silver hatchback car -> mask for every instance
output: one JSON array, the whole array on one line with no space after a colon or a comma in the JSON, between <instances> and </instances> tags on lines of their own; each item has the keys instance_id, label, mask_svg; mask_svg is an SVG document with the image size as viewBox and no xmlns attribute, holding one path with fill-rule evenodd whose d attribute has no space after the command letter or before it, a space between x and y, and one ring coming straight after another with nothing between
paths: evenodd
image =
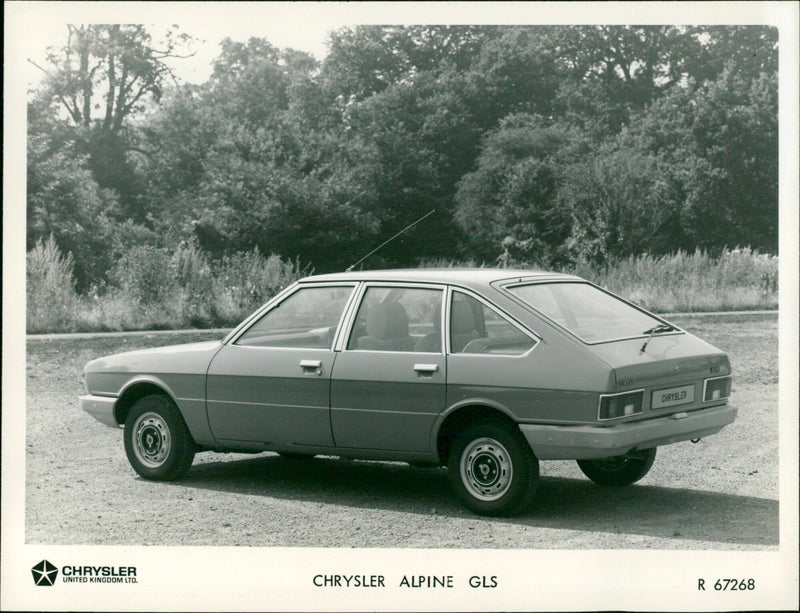
<instances>
[{"instance_id":1,"label":"silver hatchback car","mask_svg":"<svg viewBox=\"0 0 800 613\"><path fill-rule=\"evenodd\" d=\"M86 395L80 398L81 407L107 426L123 427L124 448L135 471L147 479L171 480L187 472L197 451L271 451L294 457L321 454L445 466L455 494L476 514L511 515L530 507L537 487L540 460L574 459L590 480L603 485L628 485L642 478L652 466L658 446L712 435L735 420L737 410L726 403L731 390L730 364L726 354L676 326L576 276L523 270L460 269L420 269L353 272L309 277L289 286L221 340L123 353L90 361L85 368Z\"/></svg>"}]
</instances>

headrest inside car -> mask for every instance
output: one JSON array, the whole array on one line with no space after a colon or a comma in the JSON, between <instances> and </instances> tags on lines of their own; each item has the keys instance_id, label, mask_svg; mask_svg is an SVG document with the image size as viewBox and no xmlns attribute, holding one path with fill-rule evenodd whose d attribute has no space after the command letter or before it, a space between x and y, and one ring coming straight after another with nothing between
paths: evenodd
<instances>
[{"instance_id":1,"label":"headrest inside car","mask_svg":"<svg viewBox=\"0 0 800 613\"><path fill-rule=\"evenodd\" d=\"M400 338L408 335L408 317L405 310L401 304L397 303L388 304L380 303L373 306L367 315L366 328L367 335L380 339Z\"/></svg>"},{"instance_id":2,"label":"headrest inside car","mask_svg":"<svg viewBox=\"0 0 800 613\"><path fill-rule=\"evenodd\" d=\"M452 305L451 318L451 328L452 334L467 334L475 330L475 323L473 314L469 304L463 301L454 301Z\"/></svg>"}]
</instances>

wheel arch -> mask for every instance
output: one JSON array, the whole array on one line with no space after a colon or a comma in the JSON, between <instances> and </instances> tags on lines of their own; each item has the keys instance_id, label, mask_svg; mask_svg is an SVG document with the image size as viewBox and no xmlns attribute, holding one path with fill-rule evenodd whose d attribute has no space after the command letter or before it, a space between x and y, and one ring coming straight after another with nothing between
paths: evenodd
<instances>
[{"instance_id":1,"label":"wheel arch","mask_svg":"<svg viewBox=\"0 0 800 613\"><path fill-rule=\"evenodd\" d=\"M124 386L114 407L114 416L118 424L123 425L125 422L132 406L140 399L149 395L160 395L168 397L181 412L174 395L167 385L158 378L145 376L133 380L129 382Z\"/></svg>"},{"instance_id":2,"label":"wheel arch","mask_svg":"<svg viewBox=\"0 0 800 613\"><path fill-rule=\"evenodd\" d=\"M514 414L506 407L499 403L486 399L473 399L460 402L449 408L447 412L442 414L433 434L434 448L439 457L440 462L446 465L451 445L458 432L472 423L485 420L493 420L508 424L511 427L516 428L518 422Z\"/></svg>"}]
</instances>

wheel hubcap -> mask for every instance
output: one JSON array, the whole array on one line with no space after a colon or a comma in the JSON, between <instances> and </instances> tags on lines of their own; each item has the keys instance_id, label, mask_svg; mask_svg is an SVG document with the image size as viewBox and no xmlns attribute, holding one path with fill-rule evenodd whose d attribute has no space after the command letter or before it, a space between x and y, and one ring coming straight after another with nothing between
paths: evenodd
<instances>
[{"instance_id":1,"label":"wheel hubcap","mask_svg":"<svg viewBox=\"0 0 800 613\"><path fill-rule=\"evenodd\" d=\"M462 481L472 495L479 499L487 501L496 500L505 494L511 482L513 470L508 452L504 446L496 440L487 437L475 440L467 446L461 456L460 469Z\"/></svg>"},{"instance_id":2,"label":"wheel hubcap","mask_svg":"<svg viewBox=\"0 0 800 613\"><path fill-rule=\"evenodd\" d=\"M155 413L149 412L140 416L134 423L133 431L134 452L138 460L147 467L156 468L164 463L169 453L171 446L171 440L169 428L161 416Z\"/></svg>"}]
</instances>

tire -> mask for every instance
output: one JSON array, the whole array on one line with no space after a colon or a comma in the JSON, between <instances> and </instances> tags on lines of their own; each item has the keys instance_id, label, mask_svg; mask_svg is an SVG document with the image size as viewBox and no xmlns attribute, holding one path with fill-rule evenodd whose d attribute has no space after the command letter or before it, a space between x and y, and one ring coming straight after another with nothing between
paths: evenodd
<instances>
[{"instance_id":1,"label":"tire","mask_svg":"<svg viewBox=\"0 0 800 613\"><path fill-rule=\"evenodd\" d=\"M465 505L476 514L492 516L507 516L516 514L530 506L538 485L539 473L539 463L526 441L515 426L496 421L483 421L471 425L457 435L450 450L448 461L448 478L452 488Z\"/></svg>"},{"instance_id":2,"label":"tire","mask_svg":"<svg viewBox=\"0 0 800 613\"><path fill-rule=\"evenodd\" d=\"M292 452L278 452L279 456L285 459L294 460L308 460L313 458L316 456L313 454L302 453Z\"/></svg>"},{"instance_id":3,"label":"tire","mask_svg":"<svg viewBox=\"0 0 800 613\"><path fill-rule=\"evenodd\" d=\"M197 447L191 436L179 411L170 398L162 395L152 395L141 398L132 406L125 423L124 434L124 445L129 462L137 473L144 478L152 480L174 480L184 475L191 466Z\"/></svg>"},{"instance_id":4,"label":"tire","mask_svg":"<svg viewBox=\"0 0 800 613\"><path fill-rule=\"evenodd\" d=\"M654 462L656 454L656 448L646 449L647 450L636 451L620 456L597 460L578 460L577 462L582 472L595 483L604 486L624 486L632 484L644 477L649 471Z\"/></svg>"}]
</instances>

